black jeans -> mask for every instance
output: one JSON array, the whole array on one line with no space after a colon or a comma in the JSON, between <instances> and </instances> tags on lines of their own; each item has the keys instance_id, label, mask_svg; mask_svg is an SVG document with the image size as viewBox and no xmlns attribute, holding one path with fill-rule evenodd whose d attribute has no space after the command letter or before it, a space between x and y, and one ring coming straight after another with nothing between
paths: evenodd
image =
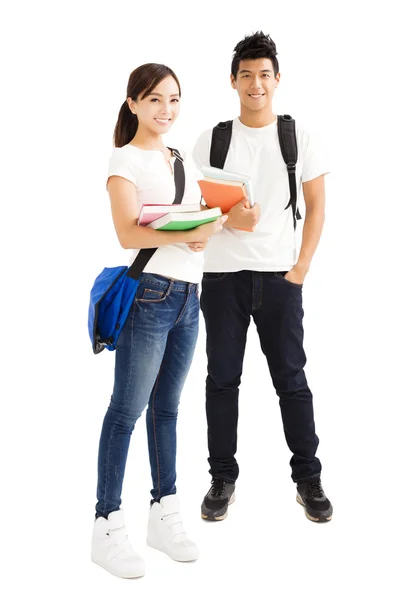
<instances>
[{"instance_id":1,"label":"black jeans","mask_svg":"<svg viewBox=\"0 0 400 600\"><path fill-rule=\"evenodd\" d=\"M202 282L201 308L205 319L207 338L208 376L206 382L206 403L210 473L229 482L235 482L240 472L235 457L237 446L238 398L248 327L252 316L256 325L263 353L266 357L274 386L279 399L286 441L293 455L290 461L293 481L300 482L317 478L321 471L321 463L315 456L319 441L315 431L312 396L305 377L304 369L306 358L303 346L303 327L302 286L290 282L284 278L284 273L242 271L231 273L205 273Z\"/></svg>"}]
</instances>

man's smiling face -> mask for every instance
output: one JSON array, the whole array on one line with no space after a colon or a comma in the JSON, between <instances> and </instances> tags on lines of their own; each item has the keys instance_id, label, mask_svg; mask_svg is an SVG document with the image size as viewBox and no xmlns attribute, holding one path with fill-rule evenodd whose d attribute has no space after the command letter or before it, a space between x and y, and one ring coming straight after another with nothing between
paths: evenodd
<instances>
[{"instance_id":1,"label":"man's smiling face","mask_svg":"<svg viewBox=\"0 0 400 600\"><path fill-rule=\"evenodd\" d=\"M233 88L237 90L241 103L250 110L257 111L262 109L271 104L273 95L279 83L280 75L279 73L275 76L271 59L260 58L258 59L249 59L240 61L236 79L231 74L231 83Z\"/></svg>"}]
</instances>

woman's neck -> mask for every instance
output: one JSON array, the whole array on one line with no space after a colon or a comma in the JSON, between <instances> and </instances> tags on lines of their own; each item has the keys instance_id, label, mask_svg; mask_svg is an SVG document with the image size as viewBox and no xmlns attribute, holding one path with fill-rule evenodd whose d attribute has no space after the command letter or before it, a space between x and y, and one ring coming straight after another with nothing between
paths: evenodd
<instances>
[{"instance_id":1,"label":"woman's neck","mask_svg":"<svg viewBox=\"0 0 400 600\"><path fill-rule=\"evenodd\" d=\"M130 143L135 146L141 149L148 150L164 150L166 147L161 136L161 135L153 133L148 130L144 131L139 128L133 139Z\"/></svg>"}]
</instances>

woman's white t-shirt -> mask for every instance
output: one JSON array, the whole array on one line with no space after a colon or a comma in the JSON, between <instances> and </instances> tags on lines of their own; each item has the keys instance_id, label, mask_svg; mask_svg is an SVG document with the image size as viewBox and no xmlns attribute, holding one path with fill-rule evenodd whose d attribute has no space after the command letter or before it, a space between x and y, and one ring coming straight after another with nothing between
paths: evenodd
<instances>
[{"instance_id":1,"label":"woman's white t-shirt","mask_svg":"<svg viewBox=\"0 0 400 600\"><path fill-rule=\"evenodd\" d=\"M175 189L174 176L164 157L162 150L146 150L140 149L130 144L114 149L109 162L108 178L112 176L119 176L131 181L136 187L138 208L139 212L143 204L173 204L175 197ZM144 272L159 274L166 277L194 283L200 283L202 277L203 267L203 252L192 252L185 243L179 243L159 247L145 267ZM200 203L201 193L197 181L201 178L190 155L181 153L184 160L185 180L185 189L182 203ZM130 265L134 261L139 251L135 249L131 256ZM172 168L176 160L174 156L171 160Z\"/></svg>"}]
</instances>

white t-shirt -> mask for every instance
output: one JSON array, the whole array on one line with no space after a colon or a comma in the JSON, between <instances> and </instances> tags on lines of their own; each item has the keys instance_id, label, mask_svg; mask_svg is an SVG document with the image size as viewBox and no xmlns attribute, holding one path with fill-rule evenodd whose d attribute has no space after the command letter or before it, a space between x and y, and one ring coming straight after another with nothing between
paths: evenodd
<instances>
[{"instance_id":1,"label":"white t-shirt","mask_svg":"<svg viewBox=\"0 0 400 600\"><path fill-rule=\"evenodd\" d=\"M130 144L128 144L120 148L115 148L111 156L109 163L108 177L115 175L122 177L130 181L136 186L138 207L139 211L143 203L172 204L175 198L175 187L174 178L161 150L146 150L140 149ZM202 252L197 253L190 250L186 244L172 244L159 247L145 267L144 272L155 273L166 277L194 283L200 283L202 277L204 256ZM185 181L185 189L182 203L200 203L201 193L197 181L201 178L189 154L180 153L184 159ZM130 264L134 261L139 251L135 249L132 254ZM177 159L173 157L171 161L172 166Z\"/></svg>"},{"instance_id":2,"label":"white t-shirt","mask_svg":"<svg viewBox=\"0 0 400 600\"><path fill-rule=\"evenodd\" d=\"M294 229L292 208L285 209L290 198L287 168L281 153L278 136L277 119L272 123L262 128L251 128L243 125L237 117L233 122L232 137L224 169L250 176L254 201L260 204L260 220L253 232L245 232L230 228L225 228L219 233L211 237L205 251L204 272L236 272L242 270L265 271L289 271L296 262L296 241ZM307 132L298 127L296 122L296 131L298 150L298 160L296 166L296 175L298 190L298 204L301 197L301 183L311 180L328 172L325 158L315 146L312 139ZM193 155L197 167L210 166L209 162L212 130L208 130L200 136L194 148Z\"/></svg>"}]
</instances>

